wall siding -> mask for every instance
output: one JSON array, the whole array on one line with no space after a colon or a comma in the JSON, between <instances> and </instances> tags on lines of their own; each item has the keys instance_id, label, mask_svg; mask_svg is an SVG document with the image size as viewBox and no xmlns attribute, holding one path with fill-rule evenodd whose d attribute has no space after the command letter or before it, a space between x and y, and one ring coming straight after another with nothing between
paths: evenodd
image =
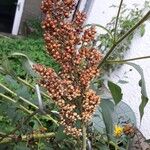
<instances>
[{"instance_id":1,"label":"wall siding","mask_svg":"<svg viewBox=\"0 0 150 150\"><path fill-rule=\"evenodd\" d=\"M141 124L140 123L139 106L141 102L140 88L139 87L138 83L140 79L140 77L136 70L135 71L132 67L125 65L123 65L120 69L113 72L110 78L115 82L117 83L119 79L124 79L124 74L125 72L129 72L127 75L128 75L128 79L125 79L130 83L126 84L119 84L122 88L124 94L123 97L123 101L127 103L132 108L136 115L137 121L137 126L148 139L150 138L150 102L149 100L148 104L145 109L145 113L143 118ZM117 9L110 7L112 4L119 5L120 0L95 0L91 11L88 18L87 23L97 23L105 26L110 20L112 17L116 15L117 11ZM135 36L134 35L134 39L128 51L125 56L125 58L141 57L142 56L150 55L150 23L148 20L146 23L146 30L145 35L141 38L137 32ZM149 99L150 97L150 77L150 59L145 59L147 60L142 60L134 62L136 63L142 67L144 72L148 94ZM124 3L126 3L128 8L129 7L133 7L133 3L138 3L140 7L144 2L145 1L137 0L124 0ZM134 70L133 71L129 73L130 68Z\"/></svg>"}]
</instances>

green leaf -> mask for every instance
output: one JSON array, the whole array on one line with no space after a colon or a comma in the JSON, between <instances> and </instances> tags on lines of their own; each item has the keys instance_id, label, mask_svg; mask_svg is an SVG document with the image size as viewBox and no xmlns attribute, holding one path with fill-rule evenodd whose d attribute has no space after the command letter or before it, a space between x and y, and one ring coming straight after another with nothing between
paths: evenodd
<instances>
[{"instance_id":1,"label":"green leaf","mask_svg":"<svg viewBox=\"0 0 150 150\"><path fill-rule=\"evenodd\" d=\"M147 94L146 89L144 76L143 69L138 65L137 64L128 62L129 63L125 63L133 67L137 70L141 77L141 80L139 81L139 85L141 88L141 99L142 101L139 107L140 115L140 119L141 121L144 114L144 109L147 104L149 100L147 96Z\"/></svg>"},{"instance_id":2,"label":"green leaf","mask_svg":"<svg viewBox=\"0 0 150 150\"><path fill-rule=\"evenodd\" d=\"M9 56L12 57L17 57L21 59L21 62L24 68L27 72L28 73L32 76L35 77L36 75L35 70L34 72L32 68L34 64L31 60L30 60L28 56L22 53L16 52L14 53L13 53Z\"/></svg>"},{"instance_id":3,"label":"green leaf","mask_svg":"<svg viewBox=\"0 0 150 150\"><path fill-rule=\"evenodd\" d=\"M17 95L27 99L30 100L32 96L29 92L28 88L25 86L19 86L21 87L17 89L16 92Z\"/></svg>"},{"instance_id":4,"label":"green leaf","mask_svg":"<svg viewBox=\"0 0 150 150\"><path fill-rule=\"evenodd\" d=\"M93 129L99 132L99 133L104 134L106 133L105 126L103 119L102 113L100 107L98 107L95 112L93 116L91 122L92 120L92 128L95 128Z\"/></svg>"},{"instance_id":5,"label":"green leaf","mask_svg":"<svg viewBox=\"0 0 150 150\"><path fill-rule=\"evenodd\" d=\"M142 101L139 107L140 115L140 119L141 121L144 114L144 109L147 104L149 99L146 97L142 95L141 97Z\"/></svg>"},{"instance_id":6,"label":"green leaf","mask_svg":"<svg viewBox=\"0 0 150 150\"><path fill-rule=\"evenodd\" d=\"M102 111L102 115L106 130L106 132L108 135L112 135L113 133L113 125L112 114L114 110L114 103L111 101L107 99L102 99L101 102L100 106Z\"/></svg>"},{"instance_id":7,"label":"green leaf","mask_svg":"<svg viewBox=\"0 0 150 150\"><path fill-rule=\"evenodd\" d=\"M136 118L135 114L129 105L122 101L117 105L115 106L114 111L112 116L114 125L118 124L118 122L126 122L127 120L131 123L135 125L136 125Z\"/></svg>"},{"instance_id":8,"label":"green leaf","mask_svg":"<svg viewBox=\"0 0 150 150\"><path fill-rule=\"evenodd\" d=\"M116 105L122 100L122 94L123 96L121 88L117 85L114 83L110 81L108 81L108 86L111 93L114 101Z\"/></svg>"}]
</instances>

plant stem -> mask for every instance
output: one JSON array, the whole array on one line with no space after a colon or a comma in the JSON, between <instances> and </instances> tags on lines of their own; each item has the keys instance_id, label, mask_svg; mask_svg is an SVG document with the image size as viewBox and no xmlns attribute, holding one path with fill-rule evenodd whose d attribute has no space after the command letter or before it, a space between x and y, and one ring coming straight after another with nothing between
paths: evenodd
<instances>
[{"instance_id":1,"label":"plant stem","mask_svg":"<svg viewBox=\"0 0 150 150\"><path fill-rule=\"evenodd\" d=\"M38 134L34 133L36 134L26 135L22 136L20 141L19 142L21 141L24 142L28 141L30 136L30 138L38 139L45 138L43 139L47 138L51 138L55 136L55 133L51 132L53 133L48 133ZM0 142L0 144L5 144L9 143L14 142L14 138L13 137L11 138L12 137L8 137L4 139Z\"/></svg>"},{"instance_id":2,"label":"plant stem","mask_svg":"<svg viewBox=\"0 0 150 150\"><path fill-rule=\"evenodd\" d=\"M138 57L129 59L121 60L108 60L105 62L111 64L114 63L125 63L125 62L139 60L146 59L150 58L150 56L145 56L141 57Z\"/></svg>"},{"instance_id":3,"label":"plant stem","mask_svg":"<svg viewBox=\"0 0 150 150\"><path fill-rule=\"evenodd\" d=\"M35 89L34 86L33 86L26 81L22 79L19 77L17 77L17 79L20 83L21 82L27 86L34 90ZM51 97L42 91L41 92L41 93L44 97L49 99L52 100Z\"/></svg>"},{"instance_id":4,"label":"plant stem","mask_svg":"<svg viewBox=\"0 0 150 150\"><path fill-rule=\"evenodd\" d=\"M0 87L1 87L6 90L6 91L19 98L24 102L28 104L29 105L30 105L37 110L39 109L38 106L35 105L24 98L19 96L14 92L12 91L8 88L2 84L0 82ZM46 117L44 118L48 119L52 121L58 126L59 125L57 121L50 116L51 115L45 114L47 115L42 117Z\"/></svg>"},{"instance_id":5,"label":"plant stem","mask_svg":"<svg viewBox=\"0 0 150 150\"><path fill-rule=\"evenodd\" d=\"M18 102L9 97L1 93L0 92L0 96L14 103L16 103ZM29 114L33 113L32 112L25 108L23 105L19 104L18 106L27 113Z\"/></svg>"},{"instance_id":6,"label":"plant stem","mask_svg":"<svg viewBox=\"0 0 150 150\"><path fill-rule=\"evenodd\" d=\"M82 150L86 150L86 139L87 141L86 136L87 136L86 129L86 124L84 122L82 125Z\"/></svg>"},{"instance_id":7,"label":"plant stem","mask_svg":"<svg viewBox=\"0 0 150 150\"><path fill-rule=\"evenodd\" d=\"M105 56L98 66L99 69L104 63L110 55L121 42L128 36L132 33L143 23L148 19L150 15L150 11L148 11L146 15L136 24L126 33L116 42L114 44Z\"/></svg>"},{"instance_id":8,"label":"plant stem","mask_svg":"<svg viewBox=\"0 0 150 150\"><path fill-rule=\"evenodd\" d=\"M118 23L120 13L122 4L123 4L123 0L121 0L120 3L117 15L116 20L114 32L114 41L116 41L116 36Z\"/></svg>"},{"instance_id":9,"label":"plant stem","mask_svg":"<svg viewBox=\"0 0 150 150\"><path fill-rule=\"evenodd\" d=\"M112 145L115 149L116 150L120 150L119 146L113 142L111 141L109 141L109 145Z\"/></svg>"},{"instance_id":10,"label":"plant stem","mask_svg":"<svg viewBox=\"0 0 150 150\"><path fill-rule=\"evenodd\" d=\"M25 112L29 114L30 114L34 113L23 106L23 105L20 104L18 105L20 108L21 109ZM1 93L0 92L0 96L14 103L16 103L18 102L9 97ZM35 115L34 117L38 122L41 126L43 126L40 121Z\"/></svg>"},{"instance_id":11,"label":"plant stem","mask_svg":"<svg viewBox=\"0 0 150 150\"><path fill-rule=\"evenodd\" d=\"M20 98L21 100L29 105L31 105L33 108L38 109L38 107L26 99L20 96L19 96L14 92L2 84L0 82L0 87L1 87L6 90L6 91L10 93L14 96Z\"/></svg>"},{"instance_id":12,"label":"plant stem","mask_svg":"<svg viewBox=\"0 0 150 150\"><path fill-rule=\"evenodd\" d=\"M34 139L38 139L45 138L43 139L47 138L51 138L55 136L55 133L51 132L53 133L48 133L38 134L26 135L22 136L22 140L20 141L24 142L22 141L27 141L28 137L34 137ZM7 137L9 138L5 138L2 142L1 140L0 144L4 144L14 142L14 141L11 137ZM119 150L119 148L116 144L111 141L109 141L109 144L113 146L114 147L115 147Z\"/></svg>"}]
</instances>

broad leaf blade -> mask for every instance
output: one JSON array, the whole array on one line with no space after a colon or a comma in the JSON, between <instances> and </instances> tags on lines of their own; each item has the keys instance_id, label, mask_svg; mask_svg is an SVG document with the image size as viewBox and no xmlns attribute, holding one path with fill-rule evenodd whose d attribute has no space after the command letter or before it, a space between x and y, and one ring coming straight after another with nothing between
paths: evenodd
<instances>
[{"instance_id":1,"label":"broad leaf blade","mask_svg":"<svg viewBox=\"0 0 150 150\"><path fill-rule=\"evenodd\" d=\"M122 101L117 105L115 106L114 111L112 115L114 125L117 125L119 123L124 124L122 123L129 122L133 124L136 125L136 118L135 114L129 105Z\"/></svg>"},{"instance_id":2,"label":"broad leaf blade","mask_svg":"<svg viewBox=\"0 0 150 150\"><path fill-rule=\"evenodd\" d=\"M140 79L139 85L141 88L141 97L142 101L139 107L140 115L140 119L141 121L144 114L144 109L147 104L149 99L148 100L146 89L144 76L143 69L138 65L137 64L128 62L129 63L125 63L133 67L137 70L141 77L141 81Z\"/></svg>"},{"instance_id":3,"label":"broad leaf blade","mask_svg":"<svg viewBox=\"0 0 150 150\"><path fill-rule=\"evenodd\" d=\"M121 88L117 85L114 83L110 81L108 81L108 86L111 93L114 101L116 105L122 100L122 94L123 96Z\"/></svg>"},{"instance_id":4,"label":"broad leaf blade","mask_svg":"<svg viewBox=\"0 0 150 150\"><path fill-rule=\"evenodd\" d=\"M114 110L114 105L112 101L106 99L102 99L104 100L101 100L101 102L100 106L102 111L102 115L106 130L106 132L108 135L112 135L113 133L113 125L112 114Z\"/></svg>"}]
</instances>

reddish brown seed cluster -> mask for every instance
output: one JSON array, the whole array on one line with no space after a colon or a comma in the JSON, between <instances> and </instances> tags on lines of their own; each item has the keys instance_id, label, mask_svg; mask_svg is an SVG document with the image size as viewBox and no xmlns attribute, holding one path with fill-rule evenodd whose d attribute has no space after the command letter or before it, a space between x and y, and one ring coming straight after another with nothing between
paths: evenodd
<instances>
[{"instance_id":1,"label":"reddish brown seed cluster","mask_svg":"<svg viewBox=\"0 0 150 150\"><path fill-rule=\"evenodd\" d=\"M82 36L82 40L84 43L88 43L92 41L93 40L94 40L96 32L95 27L92 27L84 31L84 35Z\"/></svg>"},{"instance_id":2,"label":"reddish brown seed cluster","mask_svg":"<svg viewBox=\"0 0 150 150\"><path fill-rule=\"evenodd\" d=\"M65 128L65 133L70 134L74 136L80 136L81 134L81 129L77 129L74 125L77 120L81 120L80 114L79 116L75 111L76 107L75 105L66 104L61 110L60 112L61 122L60 122Z\"/></svg>"},{"instance_id":3,"label":"reddish brown seed cluster","mask_svg":"<svg viewBox=\"0 0 150 150\"><path fill-rule=\"evenodd\" d=\"M54 71L53 69L44 67L43 65L34 65L33 68L35 70L39 73L42 77L40 81L41 86L45 87L48 91L50 95L56 102L60 99L61 99L61 98L63 94L63 88L61 82L62 82Z\"/></svg>"},{"instance_id":4,"label":"reddish brown seed cluster","mask_svg":"<svg viewBox=\"0 0 150 150\"><path fill-rule=\"evenodd\" d=\"M91 27L83 31L83 26L86 16L83 12L77 12L73 21L71 17L75 6L75 0L43 0L41 8L45 14L45 18L42 24L44 31L44 37L46 45L47 52L59 63L61 67L61 71L57 74L53 69L44 67L43 65L34 65L34 69L39 73L41 77L40 84L46 88L52 98L59 107L60 111L60 124L65 127L65 132L74 136L81 136L81 129L76 127L77 122L83 122L87 123L90 119L100 101L100 97L95 94L95 92L89 89L89 85L92 79L96 77L100 73L97 67L102 59L102 55L97 49L93 48L91 43L95 36L95 27Z\"/></svg>"},{"instance_id":5,"label":"reddish brown seed cluster","mask_svg":"<svg viewBox=\"0 0 150 150\"><path fill-rule=\"evenodd\" d=\"M85 94L85 97L83 101L83 106L82 119L86 122L87 122L91 119L92 115L95 111L96 110L96 106L100 103L100 97L96 95L96 94L93 90L89 89Z\"/></svg>"},{"instance_id":6,"label":"reddish brown seed cluster","mask_svg":"<svg viewBox=\"0 0 150 150\"><path fill-rule=\"evenodd\" d=\"M99 63L102 58L102 56L99 51L93 48L90 49L86 47L85 48L81 48L81 49L77 55L75 61L75 62L78 67L78 71L80 75L79 77L81 85L86 86L84 87L88 87L89 84L92 79L100 73L100 71L97 67Z\"/></svg>"}]
</instances>

